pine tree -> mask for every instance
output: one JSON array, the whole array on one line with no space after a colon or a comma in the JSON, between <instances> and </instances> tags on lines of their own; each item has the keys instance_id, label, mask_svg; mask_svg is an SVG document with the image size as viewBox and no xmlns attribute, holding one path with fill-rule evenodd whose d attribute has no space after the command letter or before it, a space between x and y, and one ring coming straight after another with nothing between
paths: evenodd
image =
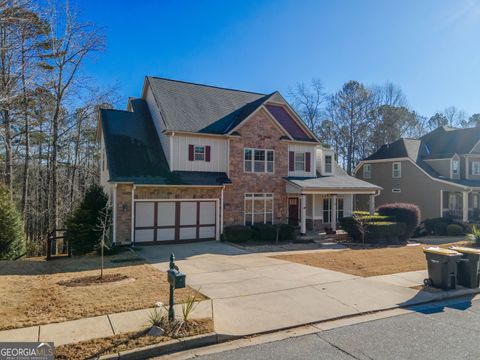
<instances>
[{"instance_id":1,"label":"pine tree","mask_svg":"<svg viewBox=\"0 0 480 360\"><path fill-rule=\"evenodd\" d=\"M106 208L108 200L107 196L99 185L91 185L87 191L83 200L79 206L74 212L72 216L66 221L66 231L65 236L68 241L74 255L79 255L91 252L97 248L100 244L102 232L100 224L102 211Z\"/></svg>"},{"instance_id":2,"label":"pine tree","mask_svg":"<svg viewBox=\"0 0 480 360\"><path fill-rule=\"evenodd\" d=\"M4 184L0 184L0 260L14 260L25 255L26 251L26 240L24 231L24 227L21 215L11 198L9 190Z\"/></svg>"}]
</instances>

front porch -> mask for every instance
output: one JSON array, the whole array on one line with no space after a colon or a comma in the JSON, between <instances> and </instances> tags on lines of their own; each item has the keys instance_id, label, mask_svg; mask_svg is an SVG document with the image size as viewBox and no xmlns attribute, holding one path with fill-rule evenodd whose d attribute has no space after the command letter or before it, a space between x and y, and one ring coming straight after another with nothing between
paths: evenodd
<instances>
[{"instance_id":1,"label":"front porch","mask_svg":"<svg viewBox=\"0 0 480 360\"><path fill-rule=\"evenodd\" d=\"M331 176L309 179L288 179L287 186L288 202L287 213L289 225L300 226L300 234L306 234L309 230L321 231L328 228L336 232L340 218L351 216L354 209L354 195L369 195L369 209L372 214L375 208L375 196L378 195L381 188L375 185L347 176Z\"/></svg>"},{"instance_id":2,"label":"front porch","mask_svg":"<svg viewBox=\"0 0 480 360\"><path fill-rule=\"evenodd\" d=\"M480 191L441 191L441 217L446 218L451 218L465 222L478 221L480 220Z\"/></svg>"}]
</instances>

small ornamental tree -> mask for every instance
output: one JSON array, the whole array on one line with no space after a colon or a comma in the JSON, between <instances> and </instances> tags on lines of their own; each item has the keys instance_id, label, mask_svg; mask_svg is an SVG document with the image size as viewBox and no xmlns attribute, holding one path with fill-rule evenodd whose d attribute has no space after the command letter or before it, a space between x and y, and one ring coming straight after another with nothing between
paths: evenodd
<instances>
[{"instance_id":1,"label":"small ornamental tree","mask_svg":"<svg viewBox=\"0 0 480 360\"><path fill-rule=\"evenodd\" d=\"M25 255L26 251L26 240L23 222L20 214L11 198L10 192L6 186L0 183L0 260L15 260Z\"/></svg>"},{"instance_id":2,"label":"small ornamental tree","mask_svg":"<svg viewBox=\"0 0 480 360\"><path fill-rule=\"evenodd\" d=\"M401 241L407 241L413 234L415 230L420 223L421 213L419 208L417 205L409 203L392 203L390 204L381 205L377 210L380 215L386 216L390 216L394 218L396 222L401 222L406 224L405 235L401 237Z\"/></svg>"},{"instance_id":3,"label":"small ornamental tree","mask_svg":"<svg viewBox=\"0 0 480 360\"><path fill-rule=\"evenodd\" d=\"M65 236L74 255L82 255L94 251L100 244L103 231L102 223L102 211L107 208L108 197L99 185L92 185L87 191L83 200L79 206L66 221L66 231Z\"/></svg>"}]
</instances>

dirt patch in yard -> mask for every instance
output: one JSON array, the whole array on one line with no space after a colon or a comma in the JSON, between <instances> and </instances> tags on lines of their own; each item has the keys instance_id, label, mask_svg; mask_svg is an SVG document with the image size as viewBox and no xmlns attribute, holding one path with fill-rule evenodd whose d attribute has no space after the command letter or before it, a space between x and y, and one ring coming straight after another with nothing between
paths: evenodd
<instances>
[{"instance_id":1,"label":"dirt patch in yard","mask_svg":"<svg viewBox=\"0 0 480 360\"><path fill-rule=\"evenodd\" d=\"M64 345L60 346L55 349L55 359L80 359L95 358L102 355L111 354L142 347L162 343L172 339L167 336L154 337L146 335L146 331L121 334L114 336L86 341L75 344ZM192 336L212 332L213 330L213 321L210 319L202 319L198 320L192 321L186 336Z\"/></svg>"},{"instance_id":2,"label":"dirt patch in yard","mask_svg":"<svg viewBox=\"0 0 480 360\"><path fill-rule=\"evenodd\" d=\"M274 258L302 264L365 277L393 274L397 273L422 270L426 269L427 265L423 251L423 247L428 245L420 246L398 246L362 248L356 247L350 249L332 252L326 252L294 254L271 256ZM453 244L446 244L441 247L447 247Z\"/></svg>"},{"instance_id":3,"label":"dirt patch in yard","mask_svg":"<svg viewBox=\"0 0 480 360\"><path fill-rule=\"evenodd\" d=\"M58 283L75 283L79 279L99 277L99 256L87 256L75 258L65 258L48 261L41 259L29 259L18 261L0 261L0 330L57 322L152 307L159 301L168 303L169 287L166 274L145 263L136 254L128 252L107 257L105 261L106 268L104 272L105 277L128 278L128 281L119 281L91 286L63 286ZM183 303L196 291L188 287L174 291L176 303ZM206 298L201 294L199 301Z\"/></svg>"},{"instance_id":4,"label":"dirt patch in yard","mask_svg":"<svg viewBox=\"0 0 480 360\"><path fill-rule=\"evenodd\" d=\"M59 285L70 287L83 286L87 286L107 284L128 280L134 280L136 279L130 278L126 275L117 273L111 274L106 274L102 277L98 275L81 277L75 278L68 280L63 280L58 282Z\"/></svg>"}]
</instances>

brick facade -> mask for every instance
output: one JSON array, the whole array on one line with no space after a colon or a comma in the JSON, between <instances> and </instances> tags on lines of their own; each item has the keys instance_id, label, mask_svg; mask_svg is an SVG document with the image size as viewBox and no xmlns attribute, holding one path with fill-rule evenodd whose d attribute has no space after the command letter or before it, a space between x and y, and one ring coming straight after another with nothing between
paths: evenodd
<instances>
[{"instance_id":1,"label":"brick facade","mask_svg":"<svg viewBox=\"0 0 480 360\"><path fill-rule=\"evenodd\" d=\"M260 110L237 130L240 136L230 138L229 178L233 181L231 185L226 186L224 193L224 225L244 224L244 193L274 193L274 222L286 222L287 210L287 203L286 186L283 177L288 176L288 143L279 140L283 134L264 110ZM271 149L275 150L274 173L244 173L244 147L264 149Z\"/></svg>"}]
</instances>

